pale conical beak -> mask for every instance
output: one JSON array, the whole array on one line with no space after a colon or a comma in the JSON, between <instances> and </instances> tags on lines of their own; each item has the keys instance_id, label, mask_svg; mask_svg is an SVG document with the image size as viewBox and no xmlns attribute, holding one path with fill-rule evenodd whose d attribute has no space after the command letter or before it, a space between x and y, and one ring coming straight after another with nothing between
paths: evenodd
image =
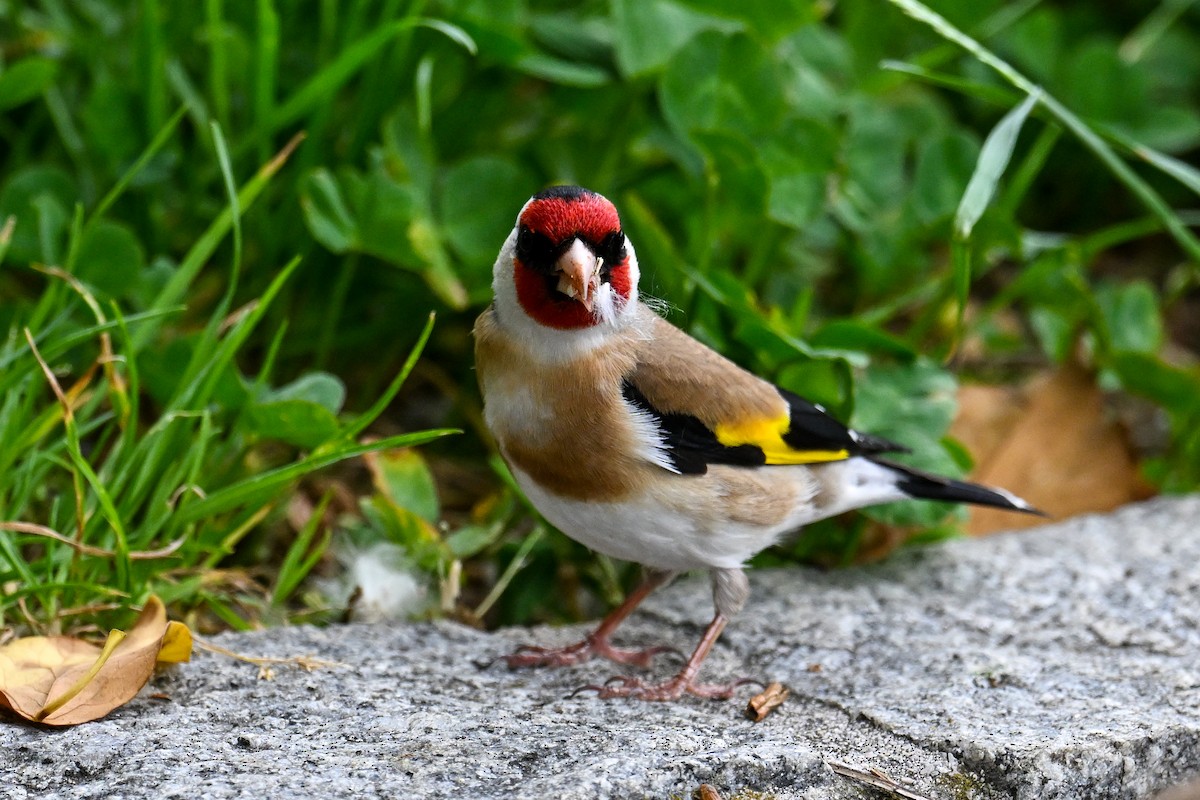
<instances>
[{"instance_id":1,"label":"pale conical beak","mask_svg":"<svg viewBox=\"0 0 1200 800\"><path fill-rule=\"evenodd\" d=\"M599 286L599 274L601 263L594 253L581 241L576 237L568 251L561 256L556 263L556 267L561 273L557 287L558 291L578 301L590 312L594 293Z\"/></svg>"}]
</instances>

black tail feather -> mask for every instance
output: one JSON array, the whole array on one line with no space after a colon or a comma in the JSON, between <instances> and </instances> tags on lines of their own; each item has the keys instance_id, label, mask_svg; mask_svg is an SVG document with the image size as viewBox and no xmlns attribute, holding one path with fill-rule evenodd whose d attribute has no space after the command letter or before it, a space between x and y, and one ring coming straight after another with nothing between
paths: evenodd
<instances>
[{"instance_id":1,"label":"black tail feather","mask_svg":"<svg viewBox=\"0 0 1200 800\"><path fill-rule=\"evenodd\" d=\"M929 500L966 503L1043 516L1047 515L1009 492L940 476L880 458L871 458L871 460L898 473L897 487L912 498Z\"/></svg>"}]
</instances>

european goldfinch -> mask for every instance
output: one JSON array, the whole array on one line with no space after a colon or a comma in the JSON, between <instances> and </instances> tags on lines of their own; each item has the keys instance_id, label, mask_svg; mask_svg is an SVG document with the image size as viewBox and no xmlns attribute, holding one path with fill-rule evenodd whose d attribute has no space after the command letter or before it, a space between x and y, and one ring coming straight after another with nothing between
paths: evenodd
<instances>
[{"instance_id":1,"label":"european goldfinch","mask_svg":"<svg viewBox=\"0 0 1200 800\"><path fill-rule=\"evenodd\" d=\"M681 673L661 684L625 676L596 689L601 696L669 700L685 694L726 699L738 684L708 685L696 682L699 667L731 617L741 609L750 591L742 565L752 556L808 523L864 506L909 498L958 501L1032 513L1032 507L1007 492L931 475L880 458L904 447L842 425L822 408L749 373L656 315L638 296L639 265L615 208L604 196L576 186L556 186L534 195L524 206L493 267L494 302L475 322L477 376L485 403L484 418L518 484L545 518L573 539L600 553L645 565L649 577L581 643L558 649L526 647L503 659L511 667L578 663L596 656L645 667L662 648L630 650L613 647L609 636L647 595L682 571L704 569L711 572L716 613Z\"/></svg>"}]
</instances>

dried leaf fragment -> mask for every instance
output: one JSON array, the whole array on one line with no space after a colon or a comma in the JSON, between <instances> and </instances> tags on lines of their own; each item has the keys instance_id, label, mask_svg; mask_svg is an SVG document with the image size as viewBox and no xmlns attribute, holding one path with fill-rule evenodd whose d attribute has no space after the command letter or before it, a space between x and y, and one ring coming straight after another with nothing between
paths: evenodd
<instances>
[{"instance_id":1,"label":"dried leaf fragment","mask_svg":"<svg viewBox=\"0 0 1200 800\"><path fill-rule=\"evenodd\" d=\"M151 596L129 632L113 630L102 648L72 637L28 637L16 640L0 648L0 709L7 709L28 720L54 726L68 726L98 719L132 699L153 674L156 663L172 663L189 660L191 650L191 632L181 623L167 621L164 607L158 598Z\"/></svg>"},{"instance_id":2,"label":"dried leaf fragment","mask_svg":"<svg viewBox=\"0 0 1200 800\"><path fill-rule=\"evenodd\" d=\"M746 712L748 717L756 722L760 722L774 710L785 702L790 693L786 686L778 682L773 682L757 695L750 699Z\"/></svg>"},{"instance_id":3,"label":"dried leaf fragment","mask_svg":"<svg viewBox=\"0 0 1200 800\"><path fill-rule=\"evenodd\" d=\"M861 768L835 761L826 762L837 775L889 793L893 796L907 800L928 800L927 797L903 786L888 774L878 768L872 767Z\"/></svg>"},{"instance_id":4,"label":"dried leaf fragment","mask_svg":"<svg viewBox=\"0 0 1200 800\"><path fill-rule=\"evenodd\" d=\"M1088 512L1105 511L1154 494L1140 475L1136 455L1131 449L1128 434L1112 414L1094 376L1080 366L1068 363L1035 379L1018 392L1005 388L969 386L959 390L959 414L950 432L965 445L977 461L970 480L1006 488L1057 519ZM967 531L974 535L1044 524L1042 518L1016 515L1000 510L972 506Z\"/></svg>"}]
</instances>

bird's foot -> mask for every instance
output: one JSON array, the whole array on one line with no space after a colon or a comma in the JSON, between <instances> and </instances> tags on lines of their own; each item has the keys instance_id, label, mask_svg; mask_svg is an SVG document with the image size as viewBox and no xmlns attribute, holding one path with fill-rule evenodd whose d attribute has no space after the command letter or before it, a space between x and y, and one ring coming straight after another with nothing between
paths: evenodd
<instances>
[{"instance_id":1,"label":"bird's foot","mask_svg":"<svg viewBox=\"0 0 1200 800\"><path fill-rule=\"evenodd\" d=\"M748 684L762 685L760 681L748 678L740 678L724 684L704 684L696 682L692 678L682 673L662 683L649 683L639 678L628 676L616 676L602 685L589 685L576 690L571 696L594 690L601 699L618 698L631 698L650 701L669 701L676 700L687 694L709 699L722 700L731 698L737 689Z\"/></svg>"},{"instance_id":2,"label":"bird's foot","mask_svg":"<svg viewBox=\"0 0 1200 800\"><path fill-rule=\"evenodd\" d=\"M495 660L504 662L510 669L544 666L562 666L582 663L598 657L641 668L650 668L655 656L664 653L673 653L682 657L678 650L665 646L657 646L638 649L616 647L606 638L590 636L581 642L558 648L548 648L529 645L523 645L510 655L500 657Z\"/></svg>"}]
</instances>

